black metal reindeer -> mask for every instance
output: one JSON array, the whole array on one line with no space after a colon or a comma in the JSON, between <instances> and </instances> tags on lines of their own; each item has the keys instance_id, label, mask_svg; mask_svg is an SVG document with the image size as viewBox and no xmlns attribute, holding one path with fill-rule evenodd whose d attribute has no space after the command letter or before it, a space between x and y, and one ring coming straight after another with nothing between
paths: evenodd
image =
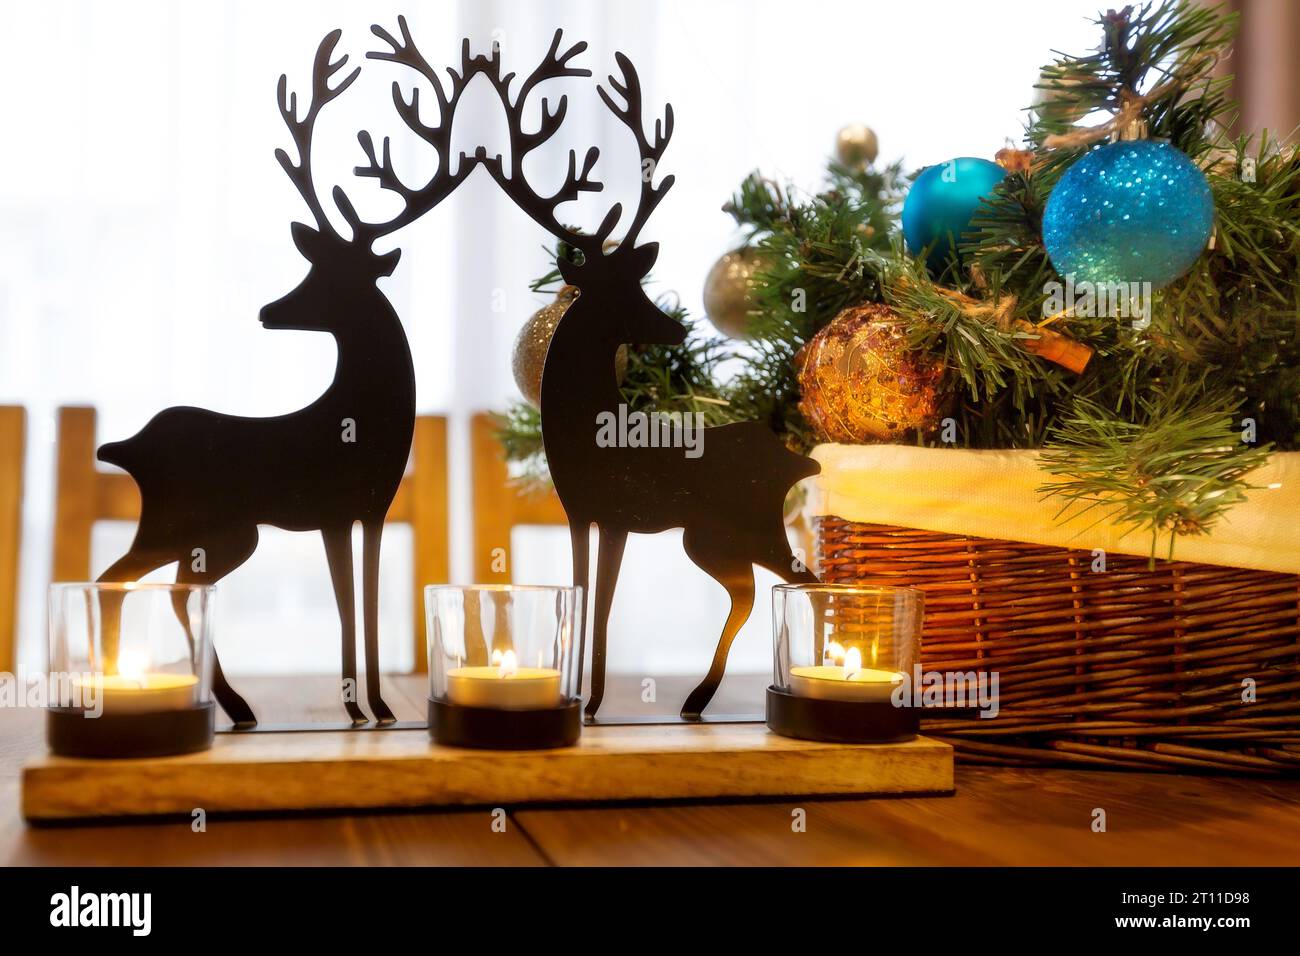
<instances>
[{"instance_id":1,"label":"black metal reindeer","mask_svg":"<svg viewBox=\"0 0 1300 956\"><path fill-rule=\"evenodd\" d=\"M566 112L565 97L552 113L544 99L538 130L523 132L524 99L539 80L591 74L566 65L586 44L578 44L560 56L558 30L544 63L510 96L511 74L501 75L498 62L484 70L500 96L508 121L511 161L477 155L501 187L533 220L581 254L581 262L560 261L560 272L581 292L556 327L544 364L540 402L543 439L551 476L570 525L575 583L586 584L589 570L588 537L591 523L599 528L591 691L586 714L594 717L603 697L607 625L627 535L684 528L684 548L692 561L726 588L732 604L707 675L685 700L682 717L698 718L719 687L732 641L751 612L754 599L754 565L765 567L787 581L816 581L791 552L783 522L783 503L790 486L820 469L813 460L790 452L767 426L757 421L705 428L701 455L693 459L674 447L598 447L597 422L624 404L615 376L615 354L623 343L677 345L684 341L686 329L651 302L640 284L657 259L657 243L636 244L642 228L673 182L672 176L653 182L674 127L671 105L655 124L654 142L647 141L642 119L642 95L636 71L627 56L615 54L624 80L609 76L609 84L625 101L621 108L603 86L597 89L605 104L634 134L640 157L640 195L630 228L614 249L605 252L605 243L622 214L616 203L593 235L563 226L556 214L558 205L604 187L589 177L600 151L589 148L579 173L575 153L570 151L566 181L550 197L537 194L522 171L526 156L556 133Z\"/></svg>"},{"instance_id":2,"label":"black metal reindeer","mask_svg":"<svg viewBox=\"0 0 1300 956\"><path fill-rule=\"evenodd\" d=\"M334 381L316 401L299 411L272 418L237 417L188 406L161 411L135 437L100 447L98 458L129 471L141 490L142 514L131 549L103 573L100 581L132 581L176 561L178 583L215 583L248 560L258 545L260 524L322 534L341 622L344 705L354 725L368 721L355 698L357 668L352 552L352 525L362 524L364 640L367 699L377 723L395 719L380 694L378 654L378 581L380 546L384 521L408 460L415 418L415 383L411 352L401 322L376 282L396 269L401 250L376 254L371 244L437 205L474 169L463 155L457 171L451 168L451 125L467 77L452 73L447 95L401 22L403 44L377 26L372 28L393 50L367 56L411 65L433 81L441 113L438 127L421 122L416 95L408 105L394 83L393 98L403 119L438 152L439 168L424 187L408 188L393 173L386 139L381 161L367 132L357 134L370 164L355 171L403 197L405 207L392 221L364 223L340 187L333 189L334 200L352 232L346 239L331 226L314 188L310 161L312 133L321 108L348 88L361 70L356 68L332 89L329 81L349 57L329 62L342 31L334 30L321 42L314 61L311 99L300 119L296 94L287 93L287 77L279 78L278 101L298 154L296 163L281 149L275 155L313 214L315 228L293 223L293 242L312 267L298 287L260 311L265 328L329 332L337 340L338 358ZM214 695L238 727L257 723L251 708L230 686L214 660ZM188 629L183 597L177 599L177 615Z\"/></svg>"}]
</instances>

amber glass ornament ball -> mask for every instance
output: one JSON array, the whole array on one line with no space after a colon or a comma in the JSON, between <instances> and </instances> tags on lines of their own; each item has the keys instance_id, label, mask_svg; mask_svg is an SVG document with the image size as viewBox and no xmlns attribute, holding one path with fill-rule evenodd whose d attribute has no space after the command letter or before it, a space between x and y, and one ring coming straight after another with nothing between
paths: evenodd
<instances>
[{"instance_id":1,"label":"amber glass ornament ball","mask_svg":"<svg viewBox=\"0 0 1300 956\"><path fill-rule=\"evenodd\" d=\"M865 304L845 309L813 337L800 354L799 381L802 393L800 409L820 441L847 443L877 443L897 440L916 430L929 432L938 426L945 401L943 361L909 349L901 318L892 308L879 304Z\"/></svg>"}]
</instances>

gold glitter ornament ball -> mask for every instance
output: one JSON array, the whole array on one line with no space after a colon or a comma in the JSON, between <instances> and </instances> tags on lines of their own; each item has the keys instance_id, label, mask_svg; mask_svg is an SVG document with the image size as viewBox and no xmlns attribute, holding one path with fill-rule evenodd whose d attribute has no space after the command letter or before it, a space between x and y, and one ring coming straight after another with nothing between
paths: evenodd
<instances>
[{"instance_id":1,"label":"gold glitter ornament ball","mask_svg":"<svg viewBox=\"0 0 1300 956\"><path fill-rule=\"evenodd\" d=\"M743 248L725 254L712 267L706 277L703 293L704 310L715 328L724 335L742 340L749 336L750 311L754 308L752 294L755 273L762 265L761 258L753 248Z\"/></svg>"},{"instance_id":2,"label":"gold glitter ornament ball","mask_svg":"<svg viewBox=\"0 0 1300 956\"><path fill-rule=\"evenodd\" d=\"M538 310L523 326L514 344L512 360L512 370L516 384L526 401L534 407L540 407L541 382L547 350L559 321L577 296L577 287L565 285L557 295L555 301ZM628 349L624 344L618 349L615 359L615 369L618 382L622 384L627 371Z\"/></svg>"},{"instance_id":3,"label":"gold glitter ornament ball","mask_svg":"<svg viewBox=\"0 0 1300 956\"><path fill-rule=\"evenodd\" d=\"M821 442L870 443L895 441L912 430L930 431L938 426L944 403L944 363L909 349L899 314L882 304L865 304L845 309L812 338L800 354L798 376L802 394L800 409Z\"/></svg>"},{"instance_id":4,"label":"gold glitter ornament ball","mask_svg":"<svg viewBox=\"0 0 1300 956\"><path fill-rule=\"evenodd\" d=\"M872 164L878 156L878 140L874 131L862 123L852 123L842 128L837 132L835 144L835 156L841 164L852 169L862 169Z\"/></svg>"}]
</instances>

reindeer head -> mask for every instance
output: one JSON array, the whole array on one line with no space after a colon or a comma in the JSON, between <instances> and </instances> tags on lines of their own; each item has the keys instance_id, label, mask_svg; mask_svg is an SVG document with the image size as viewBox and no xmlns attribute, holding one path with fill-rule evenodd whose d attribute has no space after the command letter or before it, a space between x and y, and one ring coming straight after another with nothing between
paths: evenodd
<instances>
[{"instance_id":1,"label":"reindeer head","mask_svg":"<svg viewBox=\"0 0 1300 956\"><path fill-rule=\"evenodd\" d=\"M522 171L525 156L550 138L562 124L567 108L567 98L562 96L553 112L544 97L539 128L533 132L523 132L522 121L526 96L541 81L564 76L591 76L591 71L567 66L569 60L587 48L582 42L559 55L562 32L557 30L544 61L526 78L515 97L508 91L515 74L500 75L499 51L481 69L497 91L507 116L511 157L509 170L500 155L489 158L482 146L475 155L509 196L535 221L580 254L580 261L562 259L558 264L565 281L579 288L585 307L570 309L563 321L585 323L584 333L598 340L638 344L679 344L685 339L685 328L657 307L640 286L654 264L658 250L657 243L636 244L646 220L674 182L672 175L653 185L657 167L673 131L672 105L667 106L663 120L656 120L654 142L647 141L642 122L642 97L636 70L625 54L615 54L624 80L609 76L610 86L624 98L625 106L618 106L603 86L597 89L604 103L635 135L640 155L640 194L633 221L622 241L606 252L607 241L622 213L621 203L613 205L595 234L578 232L560 223L555 211L559 205L577 198L581 192L601 192L603 184L589 178L600 151L591 146L579 172L576 153L570 150L566 180L552 196L540 196L527 182Z\"/></svg>"},{"instance_id":2,"label":"reindeer head","mask_svg":"<svg viewBox=\"0 0 1300 956\"><path fill-rule=\"evenodd\" d=\"M290 226L295 247L312 264L307 276L293 291L261 309L260 319L267 328L338 332L366 321L374 314L377 279L391 275L400 259L400 249L376 254L373 243L416 219L441 202L471 173L476 163L461 153L456 171L451 170L451 130L454 113L463 90L478 67L470 58L466 42L461 73L451 70L450 92L445 92L438 75L413 44L404 16L398 18L402 43L376 24L370 29L389 44L392 51L367 53L367 57L401 63L415 68L431 82L439 102L440 125L428 126L420 119L418 88L407 103L397 82L392 87L393 100L403 120L439 153L438 170L424 186L416 188L405 185L393 171L388 137L383 140L381 159L368 132L362 130L357 137L369 164L355 169L355 174L377 179L382 188L398 193L404 201L401 213L384 223L363 222L343 190L336 186L331 195L352 232L346 239L330 224L314 187L310 163L312 131L320 109L350 86L361 70L357 67L335 88L329 86L330 77L347 63L347 54L331 64L330 58L342 31L336 30L325 37L318 49L313 67L312 96L304 116L299 120L297 94L287 91L287 76L281 75L278 88L279 107L298 152L296 164L282 148L276 150L276 157L312 212L316 227L296 222Z\"/></svg>"},{"instance_id":3,"label":"reindeer head","mask_svg":"<svg viewBox=\"0 0 1300 956\"><path fill-rule=\"evenodd\" d=\"M296 221L290 226L294 245L311 266L307 276L290 292L260 309L259 319L266 329L338 332L344 326L365 320L367 305L373 310L376 281L392 274L400 258L400 249L379 255L330 229L318 230Z\"/></svg>"},{"instance_id":4,"label":"reindeer head","mask_svg":"<svg viewBox=\"0 0 1300 956\"><path fill-rule=\"evenodd\" d=\"M684 342L686 330L682 324L662 311L645 292L642 281L654 265L658 252L657 242L637 246L619 246L592 259L577 261L560 259L557 266L566 283L578 287L592 306L576 313L576 317L590 324L589 334L612 339L616 344L629 343L635 345L675 345Z\"/></svg>"}]
</instances>

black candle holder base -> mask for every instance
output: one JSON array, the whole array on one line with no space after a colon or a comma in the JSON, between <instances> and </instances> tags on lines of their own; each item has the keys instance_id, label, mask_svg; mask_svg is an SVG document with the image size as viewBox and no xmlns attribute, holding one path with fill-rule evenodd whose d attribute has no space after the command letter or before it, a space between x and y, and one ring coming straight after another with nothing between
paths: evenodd
<instances>
[{"instance_id":1,"label":"black candle holder base","mask_svg":"<svg viewBox=\"0 0 1300 956\"><path fill-rule=\"evenodd\" d=\"M215 724L215 705L211 702L178 710L117 714L103 713L96 717L88 717L82 708L48 708L47 713L47 741L50 752L58 756L93 758L143 758L184 754L209 749L213 743Z\"/></svg>"},{"instance_id":2,"label":"black candle holder base","mask_svg":"<svg viewBox=\"0 0 1300 956\"><path fill-rule=\"evenodd\" d=\"M516 710L467 706L452 703L441 698L428 698L429 736L438 744L468 748L518 750L550 749L570 746L576 743L581 733L581 701L574 699L552 708Z\"/></svg>"},{"instance_id":3,"label":"black candle holder base","mask_svg":"<svg viewBox=\"0 0 1300 956\"><path fill-rule=\"evenodd\" d=\"M766 710L766 723L769 729L782 736L810 740L841 743L894 743L912 739L919 732L919 711L909 707L897 707L890 701L851 701L829 700L798 696L771 686L767 689Z\"/></svg>"}]
</instances>

